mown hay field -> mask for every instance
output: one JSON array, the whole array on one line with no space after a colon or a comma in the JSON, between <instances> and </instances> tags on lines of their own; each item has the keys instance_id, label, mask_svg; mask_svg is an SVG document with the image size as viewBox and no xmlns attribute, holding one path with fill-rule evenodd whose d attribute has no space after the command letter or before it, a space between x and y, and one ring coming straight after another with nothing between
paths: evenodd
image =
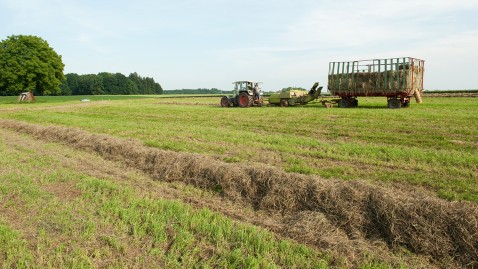
<instances>
[{"instance_id":1,"label":"mown hay field","mask_svg":"<svg viewBox=\"0 0 478 269\"><path fill-rule=\"evenodd\" d=\"M93 97L89 102L80 102L81 97L38 97L38 103L18 104L11 98L0 98L1 165L0 258L4 267L182 267L275 268L359 267L364 268L477 266L478 242L476 227L478 195L478 101L474 98L426 98L422 104L396 110L386 109L386 98L360 98L357 109L324 108L317 103L299 107L220 108L218 98L114 97Z\"/></svg>"},{"instance_id":2,"label":"mown hay field","mask_svg":"<svg viewBox=\"0 0 478 269\"><path fill-rule=\"evenodd\" d=\"M210 155L228 162L255 162L282 168L286 171L308 174L317 174L325 178L358 179L423 186L437 193L440 197L452 200L460 199L478 202L477 182L478 110L477 100L473 98L429 98L423 105L412 104L411 108L395 110L386 109L384 98L359 98L360 105L359 109L326 109L317 104L285 109L278 107L267 107L247 109L226 109L219 107L217 98L155 98L108 101L109 96L98 102L81 103L77 100L51 104L49 103L10 105L2 111L0 118L12 119L45 125L49 124L79 128L93 133L106 134L123 138L133 138L149 146L169 150Z\"/></svg>"}]
</instances>

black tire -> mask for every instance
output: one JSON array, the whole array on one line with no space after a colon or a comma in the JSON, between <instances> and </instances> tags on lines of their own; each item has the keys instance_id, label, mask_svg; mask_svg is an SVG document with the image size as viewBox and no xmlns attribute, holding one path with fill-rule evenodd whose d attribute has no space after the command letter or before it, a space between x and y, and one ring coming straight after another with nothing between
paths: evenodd
<instances>
[{"instance_id":1,"label":"black tire","mask_svg":"<svg viewBox=\"0 0 478 269\"><path fill-rule=\"evenodd\" d=\"M388 101L388 108L395 109L397 109L401 107L401 103L399 99L395 98L390 98Z\"/></svg>"},{"instance_id":2,"label":"black tire","mask_svg":"<svg viewBox=\"0 0 478 269\"><path fill-rule=\"evenodd\" d=\"M406 108L410 106L410 101L408 100L409 101L405 101L401 103L401 107L402 107Z\"/></svg>"},{"instance_id":3,"label":"black tire","mask_svg":"<svg viewBox=\"0 0 478 269\"><path fill-rule=\"evenodd\" d=\"M231 103L228 97L227 96L223 96L221 99L220 103L222 107L228 107L232 104Z\"/></svg>"},{"instance_id":4,"label":"black tire","mask_svg":"<svg viewBox=\"0 0 478 269\"><path fill-rule=\"evenodd\" d=\"M253 96L248 95L249 101L249 105L251 108L254 104L254 100Z\"/></svg>"},{"instance_id":5,"label":"black tire","mask_svg":"<svg viewBox=\"0 0 478 269\"><path fill-rule=\"evenodd\" d=\"M281 107L287 107L289 104L287 99L281 99L280 104Z\"/></svg>"},{"instance_id":6,"label":"black tire","mask_svg":"<svg viewBox=\"0 0 478 269\"><path fill-rule=\"evenodd\" d=\"M358 100L354 98L352 100L351 98L351 103L353 104L350 106L355 108L358 107Z\"/></svg>"},{"instance_id":7,"label":"black tire","mask_svg":"<svg viewBox=\"0 0 478 269\"><path fill-rule=\"evenodd\" d=\"M237 98L238 98L238 102L237 102L240 107L245 108L250 106L250 99L248 94L244 92L241 93L239 95Z\"/></svg>"},{"instance_id":8,"label":"black tire","mask_svg":"<svg viewBox=\"0 0 478 269\"><path fill-rule=\"evenodd\" d=\"M343 98L339 100L338 103L338 107L341 108L347 108L349 104L348 100L344 98Z\"/></svg>"}]
</instances>

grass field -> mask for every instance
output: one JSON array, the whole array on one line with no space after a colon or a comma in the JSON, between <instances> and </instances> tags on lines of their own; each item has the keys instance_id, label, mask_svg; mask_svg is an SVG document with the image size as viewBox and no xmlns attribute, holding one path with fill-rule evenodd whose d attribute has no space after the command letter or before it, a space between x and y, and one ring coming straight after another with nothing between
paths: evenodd
<instances>
[{"instance_id":1,"label":"grass field","mask_svg":"<svg viewBox=\"0 0 478 269\"><path fill-rule=\"evenodd\" d=\"M126 171L93 155L73 150L57 144L39 145L33 141L24 143L27 138L7 131L0 131L2 138L0 163L2 170L0 221L0 259L4 268L77 268L110 267L121 268L144 267L190 268L243 267L257 267L274 268L278 266L290 266L326 268L328 261L326 256L321 257L314 251L298 244L276 239L268 232L233 221L206 208L195 209L180 201L161 198L168 187L156 182L151 182L137 174ZM147 192L141 188L154 188L154 192ZM178 185L185 192L195 191Z\"/></svg>"},{"instance_id":2,"label":"grass field","mask_svg":"<svg viewBox=\"0 0 478 269\"><path fill-rule=\"evenodd\" d=\"M61 106L52 108L36 104L16 106L15 110L2 112L1 118L21 120L33 123L62 125L120 137L137 139L149 146L172 150L212 155L229 162L258 162L283 168L287 171L319 175L326 178L361 179L374 181L395 182L424 186L438 193L441 197L452 200L460 199L478 202L477 174L478 154L478 110L476 98L440 98L430 99L423 105L412 105L409 109L387 110L383 98L360 99L360 109L326 109L316 105L283 109L279 107L267 107L251 109L223 109L217 105L217 98L177 99L148 98L117 101L92 102L88 104L70 101Z\"/></svg>"},{"instance_id":3,"label":"grass field","mask_svg":"<svg viewBox=\"0 0 478 269\"><path fill-rule=\"evenodd\" d=\"M418 251L402 246L398 248L378 247L374 254L374 243L366 243L372 250L355 257L343 249L332 249L291 236L263 219L275 217L252 206L226 201L213 189L205 190L181 183L153 181L149 175L126 166L122 161L105 160L96 154L24 134L0 125L1 140L0 175L2 182L0 192L0 259L5 267L81 267L152 267L255 268L295 267L299 268L356 267L371 268L448 266L451 261L423 258ZM53 125L123 139L132 139L147 148L155 148L183 153L196 153L215 161L243 167L248 165L273 167L279 171L294 172L329 180L358 181L405 191L418 190L428 197L438 197L449 201L464 200L473 209L478 201L478 100L474 98L427 98L419 105L413 103L409 109L387 110L385 98L360 98L358 109L325 109L317 103L302 107L219 108L219 98L166 98L146 96L123 97L97 96L77 97L39 97L35 104L17 104L14 98L0 97L0 119L43 126ZM290 241L288 237L295 239L307 246ZM89 98L91 102L79 102L83 98ZM225 208L216 205L226 203Z\"/></svg>"}]
</instances>

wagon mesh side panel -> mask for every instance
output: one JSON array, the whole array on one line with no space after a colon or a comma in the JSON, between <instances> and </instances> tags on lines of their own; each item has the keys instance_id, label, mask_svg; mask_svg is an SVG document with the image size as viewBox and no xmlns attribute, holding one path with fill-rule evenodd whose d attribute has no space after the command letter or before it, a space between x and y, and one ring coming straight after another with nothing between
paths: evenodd
<instances>
[{"instance_id":1,"label":"wagon mesh side panel","mask_svg":"<svg viewBox=\"0 0 478 269\"><path fill-rule=\"evenodd\" d=\"M406 57L400 58L380 59L345 62L333 62L329 63L328 87L329 91L332 95L345 96L412 96L416 88L423 92L423 83L424 61L418 59Z\"/></svg>"}]
</instances>

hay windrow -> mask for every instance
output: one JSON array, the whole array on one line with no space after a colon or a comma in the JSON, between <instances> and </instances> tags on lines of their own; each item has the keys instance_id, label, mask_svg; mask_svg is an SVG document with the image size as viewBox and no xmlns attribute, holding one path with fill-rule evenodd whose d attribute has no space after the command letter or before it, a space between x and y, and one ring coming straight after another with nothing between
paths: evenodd
<instances>
[{"instance_id":1,"label":"hay windrow","mask_svg":"<svg viewBox=\"0 0 478 269\"><path fill-rule=\"evenodd\" d=\"M0 126L32 135L43 140L65 143L79 149L95 152L107 159L123 161L129 166L139 169L158 180L169 181L181 181L202 188L218 191L225 197L234 201L246 202L256 209L284 213L284 222L289 223L290 228L287 232L291 237L304 242L311 242L320 247L334 246L342 251L347 252L346 246L339 244L344 240L352 240L357 243L363 240L379 240L389 247L404 247L417 254L431 257L438 264L453 264L473 268L478 266L478 205L468 202L448 202L417 191L407 191L394 188L387 188L360 181L324 180L318 177L287 173L277 168L225 163L209 157L197 154L172 152L146 147L137 141L114 138L106 135L93 134L77 129L54 126L43 126L15 121L0 120ZM329 233L325 236L317 236L324 231Z\"/></svg>"}]
</instances>

